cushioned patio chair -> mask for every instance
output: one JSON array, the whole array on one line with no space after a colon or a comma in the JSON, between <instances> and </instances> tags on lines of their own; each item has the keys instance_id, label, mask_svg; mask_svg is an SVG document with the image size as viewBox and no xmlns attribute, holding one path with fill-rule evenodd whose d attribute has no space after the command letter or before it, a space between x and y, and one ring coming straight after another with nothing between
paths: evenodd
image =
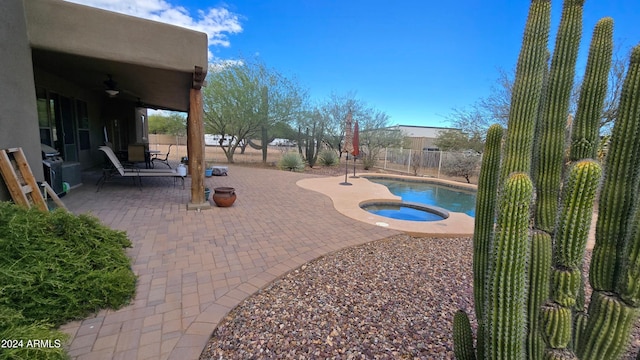
<instances>
[{"instance_id":1,"label":"cushioned patio chair","mask_svg":"<svg viewBox=\"0 0 640 360\"><path fill-rule=\"evenodd\" d=\"M114 153L112 149L106 146L100 146L99 150L105 153L111 164L111 168L103 169L103 176L98 180L97 187L98 192L105 182L116 176L127 177L131 177L135 185L138 180L138 186L142 187L142 177L174 177L174 187L175 185L175 181L178 177L181 178L183 190L184 188L184 176L178 173L177 169L151 169L129 168L125 168Z\"/></svg>"}]
</instances>

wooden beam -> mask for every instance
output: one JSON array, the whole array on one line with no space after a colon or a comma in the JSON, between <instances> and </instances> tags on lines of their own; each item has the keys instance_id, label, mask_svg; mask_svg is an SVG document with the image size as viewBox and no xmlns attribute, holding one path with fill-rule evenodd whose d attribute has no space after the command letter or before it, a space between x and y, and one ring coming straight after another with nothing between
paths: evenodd
<instances>
[{"instance_id":1,"label":"wooden beam","mask_svg":"<svg viewBox=\"0 0 640 360\"><path fill-rule=\"evenodd\" d=\"M204 153L205 149L204 138L203 109L202 94L200 89L191 88L190 93L190 103L187 128L188 146L187 152L189 161L189 169L191 176L191 200L187 207L189 209L203 209L210 208L210 203L204 199Z\"/></svg>"},{"instance_id":2,"label":"wooden beam","mask_svg":"<svg viewBox=\"0 0 640 360\"><path fill-rule=\"evenodd\" d=\"M197 90L200 90L204 83L206 75L206 72L204 72L202 67L198 66L195 66L193 76L193 80L192 87Z\"/></svg>"},{"instance_id":3,"label":"wooden beam","mask_svg":"<svg viewBox=\"0 0 640 360\"><path fill-rule=\"evenodd\" d=\"M189 160L190 148L192 147L191 142L190 129L190 125L191 119L190 121L191 116L191 114L190 110L187 116L187 123L186 130L187 136L186 140L187 152L187 157ZM190 177L191 173L191 166L187 166L187 173Z\"/></svg>"}]
</instances>

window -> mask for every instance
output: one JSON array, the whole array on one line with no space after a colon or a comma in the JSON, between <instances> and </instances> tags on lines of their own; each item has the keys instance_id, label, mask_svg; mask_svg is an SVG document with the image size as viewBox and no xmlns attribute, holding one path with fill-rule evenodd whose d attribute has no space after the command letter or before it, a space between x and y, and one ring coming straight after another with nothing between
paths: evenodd
<instances>
[{"instance_id":1,"label":"window","mask_svg":"<svg viewBox=\"0 0 640 360\"><path fill-rule=\"evenodd\" d=\"M80 150L89 150L91 147L90 141L89 120L88 110L87 103L81 100L76 100L76 111L77 123L79 146Z\"/></svg>"},{"instance_id":2,"label":"window","mask_svg":"<svg viewBox=\"0 0 640 360\"><path fill-rule=\"evenodd\" d=\"M38 120L39 124L40 132L41 143L51 146L53 146L53 128L51 120L49 102L47 95L46 90L42 88L37 88L36 91L37 106Z\"/></svg>"}]
</instances>

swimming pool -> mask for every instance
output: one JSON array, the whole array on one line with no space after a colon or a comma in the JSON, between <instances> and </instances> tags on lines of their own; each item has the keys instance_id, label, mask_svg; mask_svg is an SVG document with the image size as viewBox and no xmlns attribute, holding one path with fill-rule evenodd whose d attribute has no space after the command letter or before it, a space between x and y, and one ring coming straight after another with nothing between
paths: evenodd
<instances>
[{"instance_id":1,"label":"swimming pool","mask_svg":"<svg viewBox=\"0 0 640 360\"><path fill-rule=\"evenodd\" d=\"M374 201L370 202L365 202L360 205L361 208L371 213L389 218L401 220L416 221L437 221L445 219L449 217L448 212L444 209L423 204L402 202L380 201Z\"/></svg>"},{"instance_id":2,"label":"swimming pool","mask_svg":"<svg viewBox=\"0 0 640 360\"><path fill-rule=\"evenodd\" d=\"M367 177L367 179L372 182L384 185L389 189L391 193L401 197L403 202L409 202L418 203L440 207L453 212L461 212L473 217L475 216L475 209L476 195L474 192L457 189L448 186L425 182L395 180L384 178Z\"/></svg>"}]
</instances>

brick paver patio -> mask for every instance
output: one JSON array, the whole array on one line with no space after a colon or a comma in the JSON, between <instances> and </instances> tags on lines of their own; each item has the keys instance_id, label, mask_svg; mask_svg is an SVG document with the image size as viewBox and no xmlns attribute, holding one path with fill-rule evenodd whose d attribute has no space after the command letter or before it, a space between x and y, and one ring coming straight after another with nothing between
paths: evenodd
<instances>
[{"instance_id":1,"label":"brick paver patio","mask_svg":"<svg viewBox=\"0 0 640 360\"><path fill-rule=\"evenodd\" d=\"M126 231L135 246L127 251L133 260L133 270L138 276L137 293L131 304L117 311L104 310L87 319L66 324L61 328L72 336L68 354L77 359L197 359L219 321L233 308L249 296L292 269L320 256L343 248L390 236L399 232L356 221L337 212L329 198L324 195L298 187L295 182L311 175L231 165L228 176L207 178L205 182L209 187L228 186L235 187L239 198L231 208L213 208L199 212L186 210L190 189L190 180L186 181L184 190L170 179L154 178L143 179L144 186L141 191L127 178L105 184L100 192L95 192L96 174L85 174L85 185L71 191L63 200L73 213L91 213L113 228Z\"/></svg>"}]
</instances>

